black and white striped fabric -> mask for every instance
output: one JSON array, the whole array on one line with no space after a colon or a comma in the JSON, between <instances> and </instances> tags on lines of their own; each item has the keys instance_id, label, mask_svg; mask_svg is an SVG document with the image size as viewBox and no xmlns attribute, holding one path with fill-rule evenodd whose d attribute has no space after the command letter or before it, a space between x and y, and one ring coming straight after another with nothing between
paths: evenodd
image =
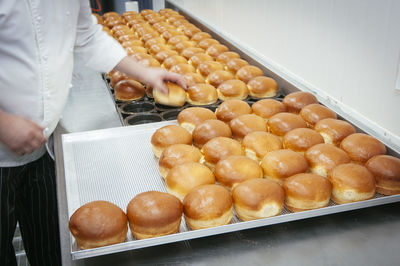
<instances>
[{"instance_id":1,"label":"black and white striped fabric","mask_svg":"<svg viewBox=\"0 0 400 266\"><path fill-rule=\"evenodd\" d=\"M31 265L61 265L60 245L59 236L57 204L54 162L47 153L42 157L35 161L25 165L17 167L8 167L0 168L0 198L1 202L0 209L0 265L5 266L12 265L16 265L16 260L12 241L18 220L26 254Z\"/></svg>"}]
</instances>

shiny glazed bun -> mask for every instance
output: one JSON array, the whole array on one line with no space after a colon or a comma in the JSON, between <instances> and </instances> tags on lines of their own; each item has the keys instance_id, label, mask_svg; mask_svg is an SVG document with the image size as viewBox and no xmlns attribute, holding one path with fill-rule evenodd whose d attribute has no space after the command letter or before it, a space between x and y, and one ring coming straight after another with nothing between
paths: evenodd
<instances>
[{"instance_id":1,"label":"shiny glazed bun","mask_svg":"<svg viewBox=\"0 0 400 266\"><path fill-rule=\"evenodd\" d=\"M377 155L368 160L366 164L367 169L374 175L376 182L376 189L378 193L385 195L391 195L400 194L400 159L392 156L386 155Z\"/></svg>"},{"instance_id":2,"label":"shiny glazed bun","mask_svg":"<svg viewBox=\"0 0 400 266\"><path fill-rule=\"evenodd\" d=\"M278 86L277 82L273 79L268 77L262 76L258 76L249 80L247 84L249 91L249 92L252 97L259 98L265 98L272 97L276 96L278 90Z\"/></svg>"},{"instance_id":3,"label":"shiny glazed bun","mask_svg":"<svg viewBox=\"0 0 400 266\"><path fill-rule=\"evenodd\" d=\"M225 52L229 51L228 47L224 46L226 45L218 44L213 44L207 48L206 53L211 56L215 59L221 54Z\"/></svg>"},{"instance_id":4,"label":"shiny glazed bun","mask_svg":"<svg viewBox=\"0 0 400 266\"><path fill-rule=\"evenodd\" d=\"M136 239L144 239L177 233L179 229L183 210L183 206L179 199L174 196L167 193L156 191L147 191L149 192L144 192L137 195L130 201L127 207L127 212L130 230Z\"/></svg>"},{"instance_id":5,"label":"shiny glazed bun","mask_svg":"<svg viewBox=\"0 0 400 266\"><path fill-rule=\"evenodd\" d=\"M152 45L148 48L149 53L154 56L155 55L161 51L164 50L170 50L171 48L170 46L165 44L160 43L156 43Z\"/></svg>"},{"instance_id":6,"label":"shiny glazed bun","mask_svg":"<svg viewBox=\"0 0 400 266\"><path fill-rule=\"evenodd\" d=\"M181 52L181 55L187 59L188 60L194 55L200 53L205 53L205 52L202 48L196 47L189 47L185 49Z\"/></svg>"},{"instance_id":7,"label":"shiny glazed bun","mask_svg":"<svg viewBox=\"0 0 400 266\"><path fill-rule=\"evenodd\" d=\"M201 151L204 157L204 162L209 168L213 170L216 164L221 160L233 155L244 155L244 152L239 142L233 139L225 137L215 137L203 145Z\"/></svg>"},{"instance_id":8,"label":"shiny glazed bun","mask_svg":"<svg viewBox=\"0 0 400 266\"><path fill-rule=\"evenodd\" d=\"M242 141L242 145L245 151L246 156L254 160L259 161L265 156L268 152L278 150L283 148L280 138L272 134L266 132L260 131L256 131L248 134L244 137Z\"/></svg>"},{"instance_id":9,"label":"shiny glazed bun","mask_svg":"<svg viewBox=\"0 0 400 266\"><path fill-rule=\"evenodd\" d=\"M208 83L214 86L215 87L217 87L225 81L234 79L234 77L230 72L222 70L216 70L207 76L206 81Z\"/></svg>"},{"instance_id":10,"label":"shiny glazed bun","mask_svg":"<svg viewBox=\"0 0 400 266\"><path fill-rule=\"evenodd\" d=\"M193 138L193 144L197 147L201 148L205 143L212 139L216 137L225 137L230 138L232 137L232 133L230 127L225 123L219 120L213 119L211 120L207 120L200 124L195 127L197 128L194 129L192 134Z\"/></svg>"},{"instance_id":11,"label":"shiny glazed bun","mask_svg":"<svg viewBox=\"0 0 400 266\"><path fill-rule=\"evenodd\" d=\"M197 72L205 77L218 70L223 70L224 68L222 64L218 62L212 61L204 61L199 64L197 68Z\"/></svg>"},{"instance_id":12,"label":"shiny glazed bun","mask_svg":"<svg viewBox=\"0 0 400 266\"><path fill-rule=\"evenodd\" d=\"M371 158L376 155L381 155L386 154L386 149L385 145L375 138L366 134L362 133L355 133L348 136L341 142L340 147L342 149L349 155L350 159L354 162L363 164L367 162Z\"/></svg>"},{"instance_id":13,"label":"shiny glazed bun","mask_svg":"<svg viewBox=\"0 0 400 266\"><path fill-rule=\"evenodd\" d=\"M304 173L300 173L285 179L282 186L285 192L285 205L290 211L295 212L303 211L325 207L328 205L331 196L332 186L330 182L325 178L321 176L314 174Z\"/></svg>"},{"instance_id":14,"label":"shiny glazed bun","mask_svg":"<svg viewBox=\"0 0 400 266\"><path fill-rule=\"evenodd\" d=\"M179 55L178 54L175 50L161 50L161 51L157 53L154 57L156 59L161 63L163 63L166 58L167 60L167 58L175 55Z\"/></svg>"},{"instance_id":15,"label":"shiny glazed bun","mask_svg":"<svg viewBox=\"0 0 400 266\"><path fill-rule=\"evenodd\" d=\"M247 83L252 79L255 77L264 75L263 71L259 68L255 66L249 65L245 66L244 66L237 71L236 73L236 77L246 83Z\"/></svg>"},{"instance_id":16,"label":"shiny glazed bun","mask_svg":"<svg viewBox=\"0 0 400 266\"><path fill-rule=\"evenodd\" d=\"M147 51L147 49L143 47L139 46L130 46L124 49L127 51L128 55L132 55L138 53L146 53Z\"/></svg>"},{"instance_id":17,"label":"shiny glazed bun","mask_svg":"<svg viewBox=\"0 0 400 266\"><path fill-rule=\"evenodd\" d=\"M314 127L315 130L321 134L321 135L324 139L325 143L333 144L337 146L339 146L342 140L346 137L352 134L356 133L356 131L354 127L349 123L345 121L331 118L325 118L327 119L320 120Z\"/></svg>"},{"instance_id":18,"label":"shiny glazed bun","mask_svg":"<svg viewBox=\"0 0 400 266\"><path fill-rule=\"evenodd\" d=\"M298 128L290 131L285 134L282 141L283 143L283 147L286 149L290 149L294 151L299 152L303 154L305 152L311 147L317 144L324 143L323 137L317 132L314 130L307 128Z\"/></svg>"},{"instance_id":19,"label":"shiny glazed bun","mask_svg":"<svg viewBox=\"0 0 400 266\"><path fill-rule=\"evenodd\" d=\"M243 100L247 98L249 92L246 84L242 81L234 79L230 80L225 81L219 85L217 89L218 97L220 100L224 101L234 99Z\"/></svg>"},{"instance_id":20,"label":"shiny glazed bun","mask_svg":"<svg viewBox=\"0 0 400 266\"><path fill-rule=\"evenodd\" d=\"M174 125L167 125L156 130L152 136L151 141L153 151L156 157L160 157L164 149L174 144L183 144L192 145L192 136L187 130L182 127Z\"/></svg>"},{"instance_id":21,"label":"shiny glazed bun","mask_svg":"<svg viewBox=\"0 0 400 266\"><path fill-rule=\"evenodd\" d=\"M115 86L119 81L128 79L128 76L125 74L119 71L114 71L109 73L110 79L110 84L114 89L115 87Z\"/></svg>"},{"instance_id":22,"label":"shiny glazed bun","mask_svg":"<svg viewBox=\"0 0 400 266\"><path fill-rule=\"evenodd\" d=\"M211 37L211 36L209 33L205 32L199 32L195 34L194 34L191 39L191 40L197 42L198 44L201 40L206 39L210 39Z\"/></svg>"},{"instance_id":23,"label":"shiny glazed bun","mask_svg":"<svg viewBox=\"0 0 400 266\"><path fill-rule=\"evenodd\" d=\"M225 70L226 70L232 73L232 74L236 74L238 70L245 66L247 66L249 65L248 62L240 58L234 58L230 60L226 63Z\"/></svg>"},{"instance_id":24,"label":"shiny glazed bun","mask_svg":"<svg viewBox=\"0 0 400 266\"><path fill-rule=\"evenodd\" d=\"M168 94L165 94L159 90L155 88L153 91L153 95L155 102L163 105L180 107L184 105L186 101L186 92L184 89L177 85L171 82L167 82L166 85L168 89Z\"/></svg>"},{"instance_id":25,"label":"shiny glazed bun","mask_svg":"<svg viewBox=\"0 0 400 266\"><path fill-rule=\"evenodd\" d=\"M308 168L308 164L304 156L298 153L287 149L278 150L267 153L261 161L261 166L264 173L264 177L278 182L282 185L283 180L288 177L299 173L303 173L307 172Z\"/></svg>"},{"instance_id":26,"label":"shiny glazed bun","mask_svg":"<svg viewBox=\"0 0 400 266\"><path fill-rule=\"evenodd\" d=\"M253 113L263 118L267 121L272 116L278 113L287 111L285 106L280 102L276 100L272 99L264 99L256 102L252 105L252 109Z\"/></svg>"},{"instance_id":27,"label":"shiny glazed bun","mask_svg":"<svg viewBox=\"0 0 400 266\"><path fill-rule=\"evenodd\" d=\"M145 47L149 49L152 45L157 44L166 44L165 39L164 39L161 37L156 37L151 39L147 41L146 40Z\"/></svg>"},{"instance_id":28,"label":"shiny glazed bun","mask_svg":"<svg viewBox=\"0 0 400 266\"><path fill-rule=\"evenodd\" d=\"M350 159L346 152L335 146L331 144L317 144L306 151L304 155L310 166L312 172L319 175L326 177L328 176L328 174L332 169L341 164L350 163Z\"/></svg>"},{"instance_id":29,"label":"shiny glazed bun","mask_svg":"<svg viewBox=\"0 0 400 266\"><path fill-rule=\"evenodd\" d=\"M183 50L185 50L187 48L192 47L196 47L197 43L193 41L182 41L175 44L175 50L179 53L181 54Z\"/></svg>"},{"instance_id":30,"label":"shiny glazed bun","mask_svg":"<svg viewBox=\"0 0 400 266\"><path fill-rule=\"evenodd\" d=\"M288 132L294 129L299 128L306 128L307 126L306 122L298 115L292 113L282 112L276 114L269 118L268 122L267 123L269 130L269 132L273 134L278 136L282 136L286 134Z\"/></svg>"},{"instance_id":31,"label":"shiny glazed bun","mask_svg":"<svg viewBox=\"0 0 400 266\"><path fill-rule=\"evenodd\" d=\"M182 127L186 129L191 133L192 133L196 126L197 126L207 120L213 119L217 119L216 115L210 110L206 108L198 107L190 107L183 110L179 113L177 118L178 124Z\"/></svg>"},{"instance_id":32,"label":"shiny glazed bun","mask_svg":"<svg viewBox=\"0 0 400 266\"><path fill-rule=\"evenodd\" d=\"M162 65L164 68L169 69L173 66L177 64L184 63L188 63L186 59L183 57L179 55L173 55L164 60L164 61Z\"/></svg>"},{"instance_id":33,"label":"shiny glazed bun","mask_svg":"<svg viewBox=\"0 0 400 266\"><path fill-rule=\"evenodd\" d=\"M208 105L214 103L218 100L218 95L216 90L215 87L209 84L203 83L199 83L187 88L187 102L193 105Z\"/></svg>"},{"instance_id":34,"label":"shiny glazed bun","mask_svg":"<svg viewBox=\"0 0 400 266\"><path fill-rule=\"evenodd\" d=\"M221 53L217 56L216 61L221 63L225 65L232 59L235 58L240 58L240 55L238 53L230 51L229 51Z\"/></svg>"},{"instance_id":35,"label":"shiny glazed bun","mask_svg":"<svg viewBox=\"0 0 400 266\"><path fill-rule=\"evenodd\" d=\"M264 119L256 115L252 114L245 114L231 120L229 124L231 128L233 135L234 138L241 141L246 135L252 132L259 131L267 131L267 125Z\"/></svg>"},{"instance_id":36,"label":"shiny glazed bun","mask_svg":"<svg viewBox=\"0 0 400 266\"><path fill-rule=\"evenodd\" d=\"M198 73L186 73L182 75L186 85L188 87L192 86L198 83L205 83L205 78L204 80L203 76Z\"/></svg>"},{"instance_id":37,"label":"shiny glazed bun","mask_svg":"<svg viewBox=\"0 0 400 266\"><path fill-rule=\"evenodd\" d=\"M124 101L128 101L137 100L143 98L145 94L145 89L143 85L139 82L135 80L131 79L125 79L127 80L122 80L117 83L114 88L114 94L116 99L119 100Z\"/></svg>"},{"instance_id":38,"label":"shiny glazed bun","mask_svg":"<svg viewBox=\"0 0 400 266\"><path fill-rule=\"evenodd\" d=\"M100 247L124 242L128 230L127 221L127 217L123 211L118 206L106 201L94 201L86 204L77 209L70 218L69 224L69 228L77 243L81 249L87 249Z\"/></svg>"},{"instance_id":39,"label":"shiny glazed bun","mask_svg":"<svg viewBox=\"0 0 400 266\"><path fill-rule=\"evenodd\" d=\"M285 96L282 102L286 107L288 111L289 112L298 114L302 108L310 104L317 104L318 102L317 98L312 94L307 92L299 91L298 92L294 92L289 94Z\"/></svg>"},{"instance_id":40,"label":"shiny glazed bun","mask_svg":"<svg viewBox=\"0 0 400 266\"><path fill-rule=\"evenodd\" d=\"M199 43L198 46L203 49L206 50L211 46L215 44L219 44L219 42L217 40L210 38L206 39L202 39Z\"/></svg>"},{"instance_id":41,"label":"shiny glazed bun","mask_svg":"<svg viewBox=\"0 0 400 266\"><path fill-rule=\"evenodd\" d=\"M183 200L185 220L190 229L194 230L208 228L228 224L231 220L233 216L232 201L231 195L223 186L215 185L204 185L196 187L188 194L186 196Z\"/></svg>"},{"instance_id":42,"label":"shiny glazed bun","mask_svg":"<svg viewBox=\"0 0 400 266\"><path fill-rule=\"evenodd\" d=\"M187 36L183 35L176 35L178 36L174 36L170 38L169 37L168 44L170 45L174 47L175 47L176 44L183 41L187 41L190 39Z\"/></svg>"},{"instance_id":43,"label":"shiny glazed bun","mask_svg":"<svg viewBox=\"0 0 400 266\"><path fill-rule=\"evenodd\" d=\"M220 104L216 110L216 115L218 119L224 122L228 123L233 119L241 115L247 114L251 114L252 110L248 103L245 102L241 100L227 100Z\"/></svg>"},{"instance_id":44,"label":"shiny glazed bun","mask_svg":"<svg viewBox=\"0 0 400 266\"><path fill-rule=\"evenodd\" d=\"M299 114L306 122L308 126L313 128L317 122L318 122L323 119L330 118L336 119L337 117L336 113L331 110L328 108L319 104L310 104L302 108Z\"/></svg>"},{"instance_id":45,"label":"shiny glazed bun","mask_svg":"<svg viewBox=\"0 0 400 266\"><path fill-rule=\"evenodd\" d=\"M185 63L181 63L176 65L175 65L170 68L171 73L172 72L177 73L182 75L188 73L195 73L196 71L196 70L192 65Z\"/></svg>"},{"instance_id":46,"label":"shiny glazed bun","mask_svg":"<svg viewBox=\"0 0 400 266\"><path fill-rule=\"evenodd\" d=\"M328 176L328 178L332 185L332 200L338 204L348 203L370 199L374 197L375 193L376 184L375 179L371 172L365 167L358 164L350 163L346 164L342 164L336 167L332 170Z\"/></svg>"},{"instance_id":47,"label":"shiny glazed bun","mask_svg":"<svg viewBox=\"0 0 400 266\"><path fill-rule=\"evenodd\" d=\"M204 53L197 53L193 55L192 55L189 60L189 64L190 64L197 68L201 63L209 61L213 61L213 58L211 56Z\"/></svg>"}]
</instances>

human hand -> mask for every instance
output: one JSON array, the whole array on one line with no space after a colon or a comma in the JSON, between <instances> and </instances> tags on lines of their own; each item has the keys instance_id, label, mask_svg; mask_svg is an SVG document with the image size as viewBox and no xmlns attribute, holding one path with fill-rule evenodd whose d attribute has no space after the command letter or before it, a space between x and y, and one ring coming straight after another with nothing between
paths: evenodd
<instances>
[{"instance_id":1,"label":"human hand","mask_svg":"<svg viewBox=\"0 0 400 266\"><path fill-rule=\"evenodd\" d=\"M184 80L182 76L178 74L171 72L169 72L163 69L159 68L148 68L147 72L143 78L146 83L155 89L161 90L160 91L165 94L168 94L168 89L165 83L169 81L175 83L181 87L185 90L187 90L187 88Z\"/></svg>"},{"instance_id":2,"label":"human hand","mask_svg":"<svg viewBox=\"0 0 400 266\"><path fill-rule=\"evenodd\" d=\"M43 134L43 127L42 127L31 121L22 117L15 115L11 115L0 111L0 141L8 148L13 152L20 156L31 153L40 148L47 140Z\"/></svg>"}]
</instances>

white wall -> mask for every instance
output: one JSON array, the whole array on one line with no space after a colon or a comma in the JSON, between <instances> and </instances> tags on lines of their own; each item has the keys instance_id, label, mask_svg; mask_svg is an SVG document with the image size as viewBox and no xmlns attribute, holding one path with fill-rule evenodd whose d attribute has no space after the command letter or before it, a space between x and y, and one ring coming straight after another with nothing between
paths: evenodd
<instances>
[{"instance_id":1,"label":"white wall","mask_svg":"<svg viewBox=\"0 0 400 266\"><path fill-rule=\"evenodd\" d=\"M400 92L395 90L396 79L399 72L400 56L400 1L396 0L275 0L258 1L254 0L241 1L235 0L170 0L174 3L214 28L218 29L220 34L231 39L237 44L260 57L272 68L296 80L299 84L335 101L346 110L369 122L378 132L399 145L400 135Z\"/></svg>"}]
</instances>

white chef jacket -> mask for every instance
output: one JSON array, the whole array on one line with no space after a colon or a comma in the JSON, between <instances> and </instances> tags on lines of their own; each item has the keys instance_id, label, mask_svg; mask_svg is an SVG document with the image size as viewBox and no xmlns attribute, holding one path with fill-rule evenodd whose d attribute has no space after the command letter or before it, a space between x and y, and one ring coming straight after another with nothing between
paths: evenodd
<instances>
[{"instance_id":1,"label":"white chef jacket","mask_svg":"<svg viewBox=\"0 0 400 266\"><path fill-rule=\"evenodd\" d=\"M101 26L93 23L91 12L88 0L1 0L0 5L0 109L7 113L22 116L48 129L46 134L46 138L54 131L66 102L68 96L72 74L74 51L85 57L86 65L100 72L109 72L126 54L125 50L113 39L101 30ZM39 158L45 151L44 147L31 154L23 156L17 156L0 143L0 167L23 165Z\"/></svg>"}]
</instances>

